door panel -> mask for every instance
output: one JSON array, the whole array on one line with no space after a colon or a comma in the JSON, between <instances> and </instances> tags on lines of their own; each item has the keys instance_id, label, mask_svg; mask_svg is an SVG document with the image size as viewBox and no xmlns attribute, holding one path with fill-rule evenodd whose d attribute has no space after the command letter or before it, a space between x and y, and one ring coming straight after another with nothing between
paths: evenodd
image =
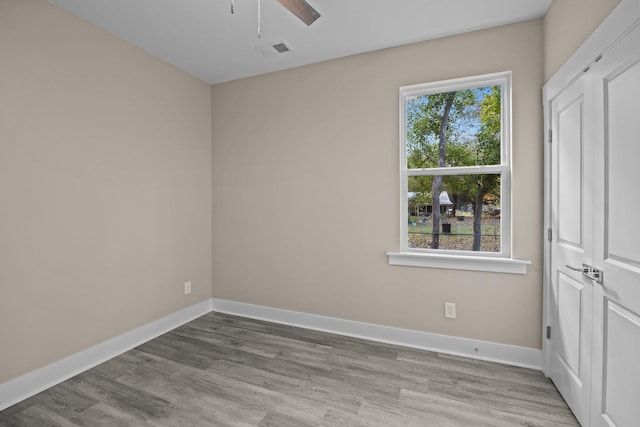
<instances>
[{"instance_id":1,"label":"door panel","mask_svg":"<svg viewBox=\"0 0 640 427\"><path fill-rule=\"evenodd\" d=\"M634 197L640 190L640 175L637 171L640 154L640 87L640 62L635 62L629 67L625 67L605 79L605 93L606 123L609 130L605 148L608 160L606 170L607 182L605 191L607 227L605 231L606 243L606 257L619 260L624 263L640 267L640 227L634 225L630 219L635 215L640 214L640 198Z\"/></svg>"},{"instance_id":2,"label":"door panel","mask_svg":"<svg viewBox=\"0 0 640 427\"><path fill-rule=\"evenodd\" d=\"M551 104L551 124L554 137L551 160L551 212L553 236L551 247L551 289L550 308L553 330L549 346L551 352L550 367L550 376L580 422L586 425L590 412L592 321L593 283L582 275L582 263L592 258L592 212L589 208L592 198L586 190L590 184L589 163L593 154L585 143L585 106L588 98L585 92L586 85L584 79L578 79L554 99Z\"/></svg>"},{"instance_id":3,"label":"door panel","mask_svg":"<svg viewBox=\"0 0 640 427\"><path fill-rule=\"evenodd\" d=\"M640 370L637 366L640 349L640 316L609 300L606 302L605 321L606 326L604 348L604 387L602 391L603 403L602 419L615 426L627 426L636 425L640 419L640 406L637 401L640 391Z\"/></svg>"},{"instance_id":4,"label":"door panel","mask_svg":"<svg viewBox=\"0 0 640 427\"><path fill-rule=\"evenodd\" d=\"M640 419L640 367L638 363L640 351L640 225L636 222L640 211L640 169L638 163L640 154L640 26L628 35L592 68L596 84L596 103L602 114L602 119L595 122L594 132L599 136L596 140L594 227L595 235L600 237L595 240L594 266L603 271L603 281L594 287L594 322L592 420L593 426L637 426Z\"/></svg>"},{"instance_id":5,"label":"door panel","mask_svg":"<svg viewBox=\"0 0 640 427\"><path fill-rule=\"evenodd\" d=\"M584 311L583 302L583 292L584 286L579 282L571 278L560 272L558 280L558 356L565 365L570 374L572 374L573 380L580 383L580 378L581 368L580 364L581 348L581 333L580 328L582 324L581 316Z\"/></svg>"},{"instance_id":6,"label":"door panel","mask_svg":"<svg viewBox=\"0 0 640 427\"><path fill-rule=\"evenodd\" d=\"M583 166L582 158L583 100L581 96L571 102L558 112L558 139L563 143L558 145L558 164L562 166L558 168L557 176L558 184L558 238L560 242L582 248L582 225L581 210L576 211L576 207L582 206L582 188Z\"/></svg>"}]
</instances>

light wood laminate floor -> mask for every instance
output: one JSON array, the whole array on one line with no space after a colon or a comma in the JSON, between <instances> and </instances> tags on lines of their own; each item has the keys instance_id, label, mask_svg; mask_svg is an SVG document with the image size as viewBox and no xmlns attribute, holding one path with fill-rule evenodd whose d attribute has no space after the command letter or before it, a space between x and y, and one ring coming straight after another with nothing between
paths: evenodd
<instances>
[{"instance_id":1,"label":"light wood laminate floor","mask_svg":"<svg viewBox=\"0 0 640 427\"><path fill-rule=\"evenodd\" d=\"M577 422L552 383L538 371L378 343L221 314L212 312L1 412L0 426L278 426L530 426L578 426Z\"/></svg>"}]
</instances>

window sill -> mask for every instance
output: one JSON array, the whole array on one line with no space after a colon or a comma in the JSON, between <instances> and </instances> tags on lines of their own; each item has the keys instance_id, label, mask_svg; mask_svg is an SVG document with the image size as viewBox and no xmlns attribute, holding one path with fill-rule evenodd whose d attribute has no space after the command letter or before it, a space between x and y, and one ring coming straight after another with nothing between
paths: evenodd
<instances>
[{"instance_id":1,"label":"window sill","mask_svg":"<svg viewBox=\"0 0 640 427\"><path fill-rule=\"evenodd\" d=\"M425 253L403 252L388 252L389 264L393 265L419 267L463 270L504 273L517 274L527 274L527 265L531 264L531 261L506 258L471 256Z\"/></svg>"}]
</instances>

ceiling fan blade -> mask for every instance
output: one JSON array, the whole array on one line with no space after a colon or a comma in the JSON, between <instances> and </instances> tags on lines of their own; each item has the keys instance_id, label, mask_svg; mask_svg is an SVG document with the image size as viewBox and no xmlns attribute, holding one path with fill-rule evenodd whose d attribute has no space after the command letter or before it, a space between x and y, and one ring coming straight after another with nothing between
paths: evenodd
<instances>
[{"instance_id":1,"label":"ceiling fan blade","mask_svg":"<svg viewBox=\"0 0 640 427\"><path fill-rule=\"evenodd\" d=\"M279 0L277 1L295 15L307 25L309 26L318 19L321 15L308 3L304 0Z\"/></svg>"}]
</instances>

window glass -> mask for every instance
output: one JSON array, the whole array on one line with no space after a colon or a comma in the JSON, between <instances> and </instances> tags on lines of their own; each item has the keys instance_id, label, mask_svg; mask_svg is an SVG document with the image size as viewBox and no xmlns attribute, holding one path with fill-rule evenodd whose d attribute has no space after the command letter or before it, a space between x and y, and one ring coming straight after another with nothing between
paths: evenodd
<instances>
[{"instance_id":1,"label":"window glass","mask_svg":"<svg viewBox=\"0 0 640 427\"><path fill-rule=\"evenodd\" d=\"M401 116L403 120L401 138L402 222L402 248L406 250L469 252L508 256L510 247L509 234L509 130L509 74L492 75L401 88Z\"/></svg>"}]
</instances>

